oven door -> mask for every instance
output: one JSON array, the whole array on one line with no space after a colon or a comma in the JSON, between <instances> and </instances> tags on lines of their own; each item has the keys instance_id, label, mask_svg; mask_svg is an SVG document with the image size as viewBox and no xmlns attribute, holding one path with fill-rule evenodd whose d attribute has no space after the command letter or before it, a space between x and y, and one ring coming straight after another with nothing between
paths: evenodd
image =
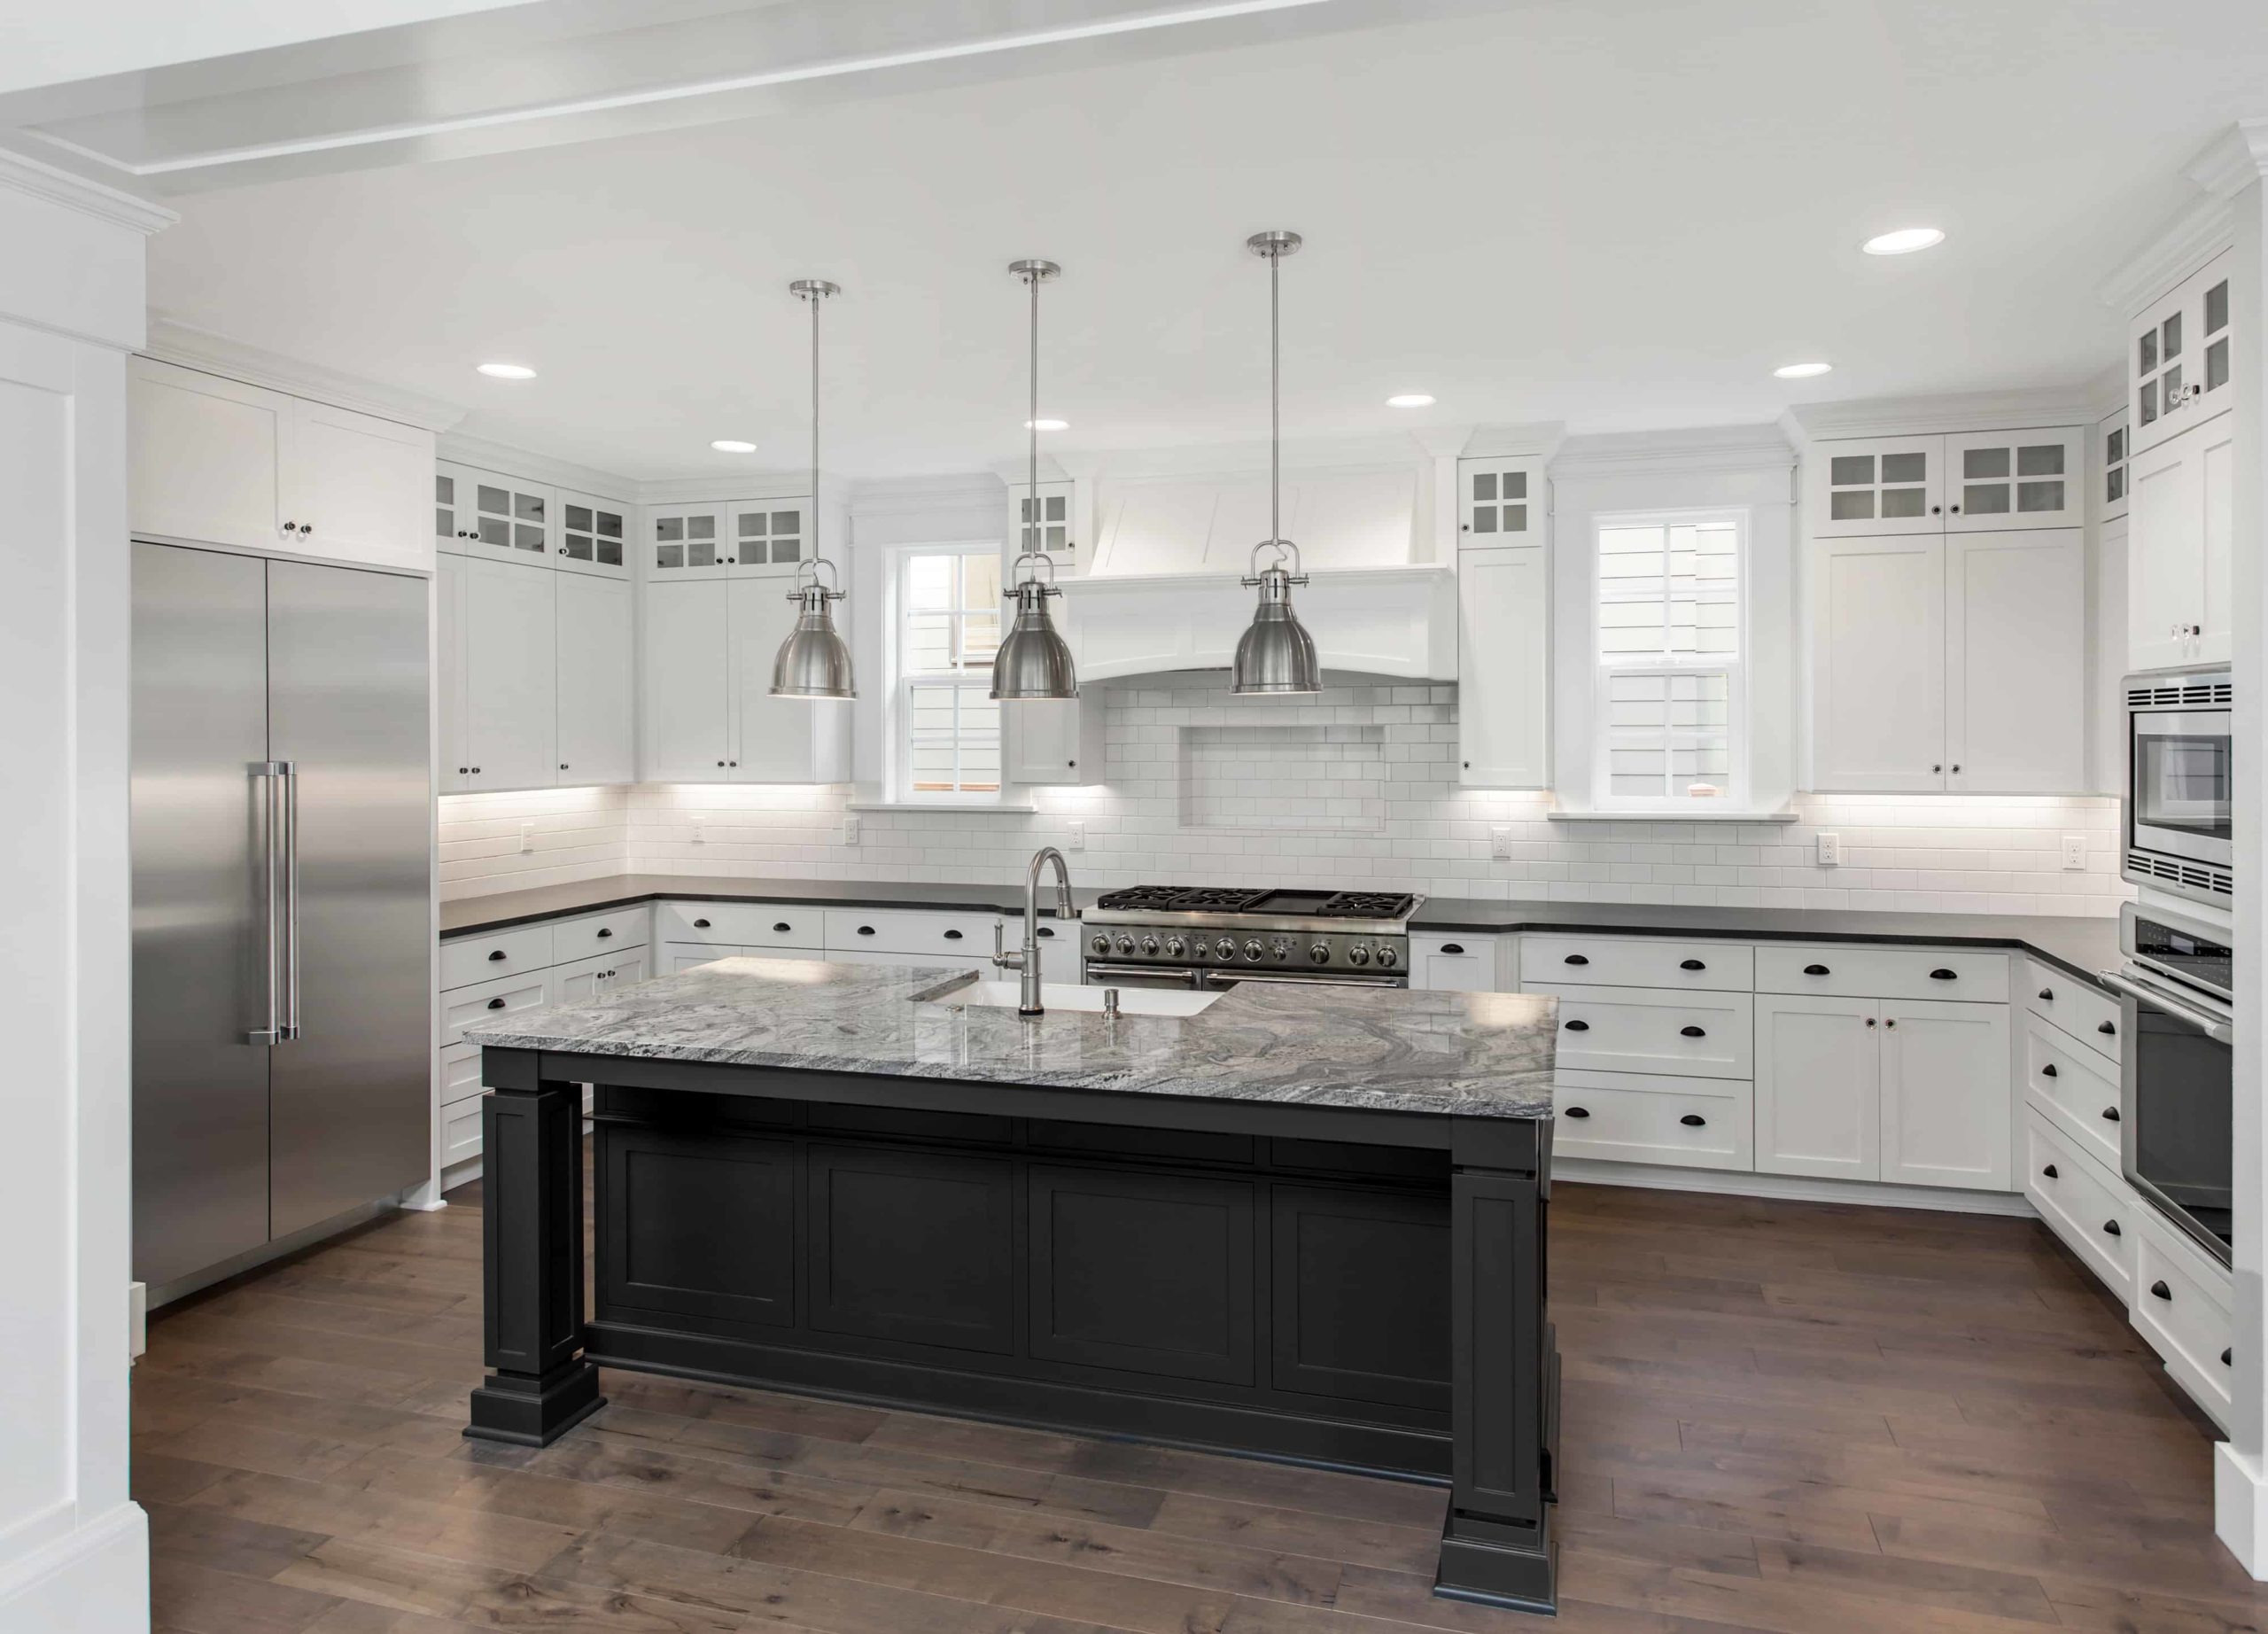
<instances>
[{"instance_id":1,"label":"oven door","mask_svg":"<svg viewBox=\"0 0 2268 1634\"><path fill-rule=\"evenodd\" d=\"M1083 978L1084 985L1189 991L1201 989L1203 971L1163 967L1108 963L1088 960L1083 963Z\"/></svg>"},{"instance_id":2,"label":"oven door","mask_svg":"<svg viewBox=\"0 0 2268 1634\"><path fill-rule=\"evenodd\" d=\"M1232 969L1200 971L1204 987L1224 990L1246 982L1267 984L1298 984L1317 986L1407 988L1407 977L1343 973Z\"/></svg>"},{"instance_id":3,"label":"oven door","mask_svg":"<svg viewBox=\"0 0 2268 1634\"><path fill-rule=\"evenodd\" d=\"M2232 712L2225 708L2191 711L2136 712L2130 715L2129 840L2133 848L2225 869L2232 866L2233 771L2232 766Z\"/></svg>"},{"instance_id":4,"label":"oven door","mask_svg":"<svg viewBox=\"0 0 2268 1634\"><path fill-rule=\"evenodd\" d=\"M2122 996L2121 1166L2129 1181L2165 1216L2225 1263L2232 1260L2233 1200L2233 1026L2228 1014L2211 1003L2139 974L2106 972L2102 978Z\"/></svg>"}]
</instances>

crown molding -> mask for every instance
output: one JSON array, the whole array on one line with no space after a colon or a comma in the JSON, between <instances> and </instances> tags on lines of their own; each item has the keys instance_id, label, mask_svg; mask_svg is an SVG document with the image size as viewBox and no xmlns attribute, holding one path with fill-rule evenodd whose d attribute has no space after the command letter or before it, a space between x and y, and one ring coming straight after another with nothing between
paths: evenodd
<instances>
[{"instance_id":1,"label":"crown molding","mask_svg":"<svg viewBox=\"0 0 2268 1634\"><path fill-rule=\"evenodd\" d=\"M437 457L447 461L517 478L536 479L578 493L627 503L637 498L642 485L635 479L496 441L453 432L437 438Z\"/></svg>"},{"instance_id":2,"label":"crown molding","mask_svg":"<svg viewBox=\"0 0 2268 1634\"><path fill-rule=\"evenodd\" d=\"M855 484L850 492L850 507L853 518L926 514L955 510L983 510L990 518L1000 517L1006 500L1004 479L987 471L871 479ZM1017 474L1020 479L1027 473L1020 468ZM1043 481L1051 479L1043 470Z\"/></svg>"},{"instance_id":3,"label":"crown molding","mask_svg":"<svg viewBox=\"0 0 2268 1634\"><path fill-rule=\"evenodd\" d=\"M2194 202L2099 286L2100 300L2126 317L2138 312L2230 245L2233 239L2233 215L2229 195L2218 194Z\"/></svg>"},{"instance_id":4,"label":"crown molding","mask_svg":"<svg viewBox=\"0 0 2268 1634\"><path fill-rule=\"evenodd\" d=\"M1767 424L1673 431L1578 435L1565 439L1550 463L1554 481L1589 477L1783 470L1794 463L1797 452L1779 426Z\"/></svg>"},{"instance_id":5,"label":"crown molding","mask_svg":"<svg viewBox=\"0 0 2268 1634\"><path fill-rule=\"evenodd\" d=\"M813 473L808 466L788 471L754 471L695 477L649 479L633 484L635 499L645 504L697 504L756 499L815 498L839 508L847 502L850 487L843 479L824 471L819 473L817 496L813 494Z\"/></svg>"},{"instance_id":6,"label":"crown molding","mask_svg":"<svg viewBox=\"0 0 2268 1634\"><path fill-rule=\"evenodd\" d=\"M2224 200L2231 199L2242 189L2268 174L2268 119L2240 119L2213 138L2185 168L2185 174L2210 196Z\"/></svg>"},{"instance_id":7,"label":"crown molding","mask_svg":"<svg viewBox=\"0 0 2268 1634\"><path fill-rule=\"evenodd\" d=\"M29 196L149 237L179 221L178 214L152 201L58 166L29 157L0 144L0 190Z\"/></svg>"},{"instance_id":8,"label":"crown molding","mask_svg":"<svg viewBox=\"0 0 2268 1634\"><path fill-rule=\"evenodd\" d=\"M1777 423L1797 448L1821 440L2090 424L2105 411L2098 408L2094 383L2066 388L1947 394L1806 404L1787 409Z\"/></svg>"},{"instance_id":9,"label":"crown molding","mask_svg":"<svg viewBox=\"0 0 2268 1634\"><path fill-rule=\"evenodd\" d=\"M1029 482L1032 462L1026 456L992 461L986 469L1005 484L1020 486ZM1037 463L1040 482L1076 480L1073 471L1050 453L1043 453Z\"/></svg>"},{"instance_id":10,"label":"crown molding","mask_svg":"<svg viewBox=\"0 0 2268 1634\"><path fill-rule=\"evenodd\" d=\"M195 328L152 312L144 354L155 359L440 433L457 424L467 412L462 407L348 375Z\"/></svg>"},{"instance_id":11,"label":"crown molding","mask_svg":"<svg viewBox=\"0 0 2268 1634\"><path fill-rule=\"evenodd\" d=\"M1566 440L1566 429L1563 422L1540 422L1518 424L1486 424L1474 426L1457 453L1459 457L1474 458L1526 457L1551 461Z\"/></svg>"},{"instance_id":12,"label":"crown molding","mask_svg":"<svg viewBox=\"0 0 2268 1634\"><path fill-rule=\"evenodd\" d=\"M2090 381L2086 388L2086 395L2095 405L2097 420L2125 410L2127 380L2124 367L2122 362L2107 366Z\"/></svg>"}]
</instances>

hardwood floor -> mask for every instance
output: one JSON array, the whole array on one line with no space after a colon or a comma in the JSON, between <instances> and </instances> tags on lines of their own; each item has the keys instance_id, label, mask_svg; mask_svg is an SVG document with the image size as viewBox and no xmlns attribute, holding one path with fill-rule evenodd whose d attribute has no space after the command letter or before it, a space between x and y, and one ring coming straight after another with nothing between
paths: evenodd
<instances>
[{"instance_id":1,"label":"hardwood floor","mask_svg":"<svg viewBox=\"0 0 2268 1634\"><path fill-rule=\"evenodd\" d=\"M1436 1599L1427 1593L1443 1503L1438 1489L609 1372L607 1409L546 1451L464 1442L465 1394L480 1374L478 1188L442 1212L394 1218L162 1314L135 1376L136 1493L151 1514L156 1624L174 1634L437 1634L502 1627L690 1634L764 1628L833 1634L1391 1634L1545 1629L1544 1622ZM2210 1535L2210 1429L2162 1379L2155 1359L2040 1226L2026 1222L1564 1185L1553 1199L1552 1301L1564 1360L1562 1616L1566 1634L1987 1634L2052 1627L2147 1634L2213 1634L2260 1627L2268 1600Z\"/></svg>"}]
</instances>

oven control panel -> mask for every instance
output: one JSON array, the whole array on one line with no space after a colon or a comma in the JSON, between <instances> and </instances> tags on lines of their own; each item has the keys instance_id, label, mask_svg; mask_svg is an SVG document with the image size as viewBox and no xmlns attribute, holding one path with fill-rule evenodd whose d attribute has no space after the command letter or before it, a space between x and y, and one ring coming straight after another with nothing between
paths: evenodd
<instances>
[{"instance_id":1,"label":"oven control panel","mask_svg":"<svg viewBox=\"0 0 2268 1634\"><path fill-rule=\"evenodd\" d=\"M1089 926L1083 948L1091 961L1186 968L1254 968L1396 977L1405 972L1408 955L1407 937L1386 934L1246 930L1225 924L1187 930Z\"/></svg>"}]
</instances>

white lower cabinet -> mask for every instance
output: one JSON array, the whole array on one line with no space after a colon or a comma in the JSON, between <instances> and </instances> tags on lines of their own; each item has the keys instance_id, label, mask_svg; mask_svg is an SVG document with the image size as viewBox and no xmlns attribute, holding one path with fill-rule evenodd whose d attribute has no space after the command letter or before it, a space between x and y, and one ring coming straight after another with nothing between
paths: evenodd
<instances>
[{"instance_id":1,"label":"white lower cabinet","mask_svg":"<svg viewBox=\"0 0 2268 1634\"><path fill-rule=\"evenodd\" d=\"M1899 1183L1998 1191L2009 1190L2010 1095L2008 1008L2005 1005L1905 1000L1884 1004L1879 1031L1881 1117L1880 1179Z\"/></svg>"},{"instance_id":2,"label":"white lower cabinet","mask_svg":"<svg viewBox=\"0 0 2268 1634\"><path fill-rule=\"evenodd\" d=\"M2121 1164L2120 1086L2115 1067L2091 1050L2073 1042L2054 1025L2028 1017L2023 1043L2023 1064L2026 1093L2034 1108L2101 1163L2117 1170Z\"/></svg>"},{"instance_id":3,"label":"white lower cabinet","mask_svg":"<svg viewBox=\"0 0 2268 1634\"><path fill-rule=\"evenodd\" d=\"M1526 989L1558 997L1559 1030L1557 1059L1559 1070L1634 1072L1740 1079L1752 1078L1752 1000L1749 994L1539 984Z\"/></svg>"},{"instance_id":4,"label":"white lower cabinet","mask_svg":"<svg viewBox=\"0 0 2268 1634\"><path fill-rule=\"evenodd\" d=\"M2082 1148L2034 1105L2026 1108L2023 1191L2047 1226L2123 1303L2131 1302L2141 1210L2146 1207L2114 1172L2082 1154Z\"/></svg>"},{"instance_id":5,"label":"white lower cabinet","mask_svg":"<svg viewBox=\"0 0 2268 1634\"><path fill-rule=\"evenodd\" d=\"M1744 1081L1689 1077L1563 1070L1555 1078L1554 1155L1741 1171L1753 1168L1751 1085Z\"/></svg>"},{"instance_id":6,"label":"white lower cabinet","mask_svg":"<svg viewBox=\"0 0 2268 1634\"><path fill-rule=\"evenodd\" d=\"M1758 1171L1870 1181L1879 1179L1882 1121L1878 1007L1871 1000L1853 998L1759 994L1756 1000L1755 1153Z\"/></svg>"},{"instance_id":7,"label":"white lower cabinet","mask_svg":"<svg viewBox=\"0 0 2268 1634\"><path fill-rule=\"evenodd\" d=\"M1493 992L1498 989L1500 944L1496 938L1486 935L1412 933L1409 936L1410 987L1425 991Z\"/></svg>"},{"instance_id":8,"label":"white lower cabinet","mask_svg":"<svg viewBox=\"0 0 2268 1634\"><path fill-rule=\"evenodd\" d=\"M648 950L640 946L554 967L551 1002L560 1004L585 1002L604 996L608 992L646 979Z\"/></svg>"},{"instance_id":9,"label":"white lower cabinet","mask_svg":"<svg viewBox=\"0 0 2268 1634\"><path fill-rule=\"evenodd\" d=\"M2145 1208L2139 1216L2130 1313L2131 1323L2163 1359L2168 1371L2224 1429L2230 1423L2234 1372L2232 1273L2154 1210Z\"/></svg>"}]
</instances>

